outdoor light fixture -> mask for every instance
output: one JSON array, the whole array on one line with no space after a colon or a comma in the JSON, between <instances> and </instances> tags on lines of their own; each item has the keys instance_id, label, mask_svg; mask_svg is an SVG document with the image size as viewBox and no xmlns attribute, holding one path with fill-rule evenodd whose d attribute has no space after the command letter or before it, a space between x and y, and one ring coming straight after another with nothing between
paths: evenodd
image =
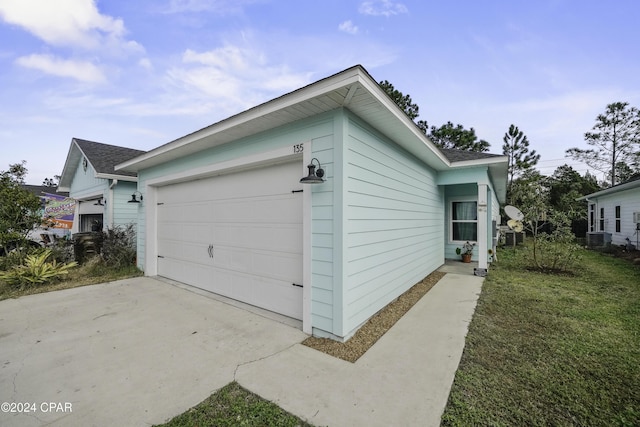
<instances>
[{"instance_id":1,"label":"outdoor light fixture","mask_svg":"<svg viewBox=\"0 0 640 427\"><path fill-rule=\"evenodd\" d=\"M316 158L313 158L308 166L307 166L309 171L307 176L299 180L299 182L305 184L318 184L324 182L323 175L324 177L324 171L321 167L320 161ZM318 165L318 169L316 172L316 167L313 163L315 159Z\"/></svg>"},{"instance_id":2,"label":"outdoor light fixture","mask_svg":"<svg viewBox=\"0 0 640 427\"><path fill-rule=\"evenodd\" d=\"M128 201L128 203L140 203L143 199L143 195L138 191L137 191L133 193L131 197L131 200ZM137 199L136 195L139 195L139 200Z\"/></svg>"}]
</instances>

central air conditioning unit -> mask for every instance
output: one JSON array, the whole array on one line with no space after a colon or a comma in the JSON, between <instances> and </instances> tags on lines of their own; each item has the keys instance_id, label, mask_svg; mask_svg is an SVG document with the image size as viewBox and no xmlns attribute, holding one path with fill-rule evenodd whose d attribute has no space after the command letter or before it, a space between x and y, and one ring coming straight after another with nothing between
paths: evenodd
<instances>
[{"instance_id":1,"label":"central air conditioning unit","mask_svg":"<svg viewBox=\"0 0 640 427\"><path fill-rule=\"evenodd\" d=\"M637 224L640 223L640 212L633 212L633 222Z\"/></svg>"},{"instance_id":2,"label":"central air conditioning unit","mask_svg":"<svg viewBox=\"0 0 640 427\"><path fill-rule=\"evenodd\" d=\"M612 234L604 232L588 232L587 235L587 245L589 248L602 247L607 245L611 243Z\"/></svg>"}]
</instances>

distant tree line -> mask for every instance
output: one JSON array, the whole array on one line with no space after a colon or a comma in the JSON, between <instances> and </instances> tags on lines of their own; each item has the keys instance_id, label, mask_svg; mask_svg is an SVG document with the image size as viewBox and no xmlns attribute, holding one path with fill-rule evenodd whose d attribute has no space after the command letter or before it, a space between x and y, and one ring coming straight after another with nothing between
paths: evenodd
<instances>
[{"instance_id":1,"label":"distant tree line","mask_svg":"<svg viewBox=\"0 0 640 427\"><path fill-rule=\"evenodd\" d=\"M584 134L585 141L591 148L572 148L566 151L567 157L584 163L608 176L608 182L599 183L595 176L588 172L583 176L566 164L557 168L551 176L544 176L535 168L541 156L531 149L528 138L516 125L511 124L503 138L502 152L508 159L508 174L507 203L544 213L551 218L556 218L555 223L571 221L575 231L577 223L586 222L587 214L586 203L575 199L627 180L640 173L640 111L625 102L617 102L608 105L604 113L597 116L596 122L591 131ZM419 120L419 107L412 100L410 95L403 94L385 79L378 84L429 139L437 146L444 149L454 149L477 152L487 152L491 144L478 138L473 128L465 129L463 125L448 122L440 126L429 126L426 120Z\"/></svg>"}]
</instances>

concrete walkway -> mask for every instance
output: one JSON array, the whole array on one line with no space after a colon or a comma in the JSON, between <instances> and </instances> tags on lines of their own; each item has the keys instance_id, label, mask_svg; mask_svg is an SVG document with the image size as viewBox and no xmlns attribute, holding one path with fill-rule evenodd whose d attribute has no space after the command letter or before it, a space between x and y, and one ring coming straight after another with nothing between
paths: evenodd
<instances>
[{"instance_id":1,"label":"concrete walkway","mask_svg":"<svg viewBox=\"0 0 640 427\"><path fill-rule=\"evenodd\" d=\"M473 265L447 264L443 269L458 273L447 273L415 306L364 355L354 364L331 357L302 345L296 345L271 357L240 366L235 377L241 385L315 425L328 426L439 426L441 418L464 347L466 334L480 293L483 279L472 275Z\"/></svg>"}]
</instances>

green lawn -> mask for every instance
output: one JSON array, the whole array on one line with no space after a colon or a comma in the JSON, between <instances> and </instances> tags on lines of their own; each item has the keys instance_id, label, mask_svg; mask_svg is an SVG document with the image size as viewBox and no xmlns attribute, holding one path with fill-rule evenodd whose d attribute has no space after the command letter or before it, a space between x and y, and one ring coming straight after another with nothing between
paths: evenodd
<instances>
[{"instance_id":1,"label":"green lawn","mask_svg":"<svg viewBox=\"0 0 640 427\"><path fill-rule=\"evenodd\" d=\"M14 288L0 281L0 301L9 298L18 298L23 296L66 289L95 284L110 282L127 278L141 276L143 273L134 266L116 269L107 267L97 263L89 263L84 265L78 266L70 270L69 274L60 280L56 280L51 283L30 286L22 288Z\"/></svg>"},{"instance_id":2,"label":"green lawn","mask_svg":"<svg viewBox=\"0 0 640 427\"><path fill-rule=\"evenodd\" d=\"M589 251L584 252L580 270L573 275L549 275L522 270L512 249L498 252L499 262L494 264L485 282L469 332L464 352L442 421L444 426L640 426L640 267L612 256Z\"/></svg>"},{"instance_id":3,"label":"green lawn","mask_svg":"<svg viewBox=\"0 0 640 427\"><path fill-rule=\"evenodd\" d=\"M159 427L220 427L224 426L233 427L238 426L259 427L276 426L280 427L311 426L298 418L286 412L273 403L265 400L241 387L238 383L233 382L224 387L195 407L176 417Z\"/></svg>"}]
</instances>

